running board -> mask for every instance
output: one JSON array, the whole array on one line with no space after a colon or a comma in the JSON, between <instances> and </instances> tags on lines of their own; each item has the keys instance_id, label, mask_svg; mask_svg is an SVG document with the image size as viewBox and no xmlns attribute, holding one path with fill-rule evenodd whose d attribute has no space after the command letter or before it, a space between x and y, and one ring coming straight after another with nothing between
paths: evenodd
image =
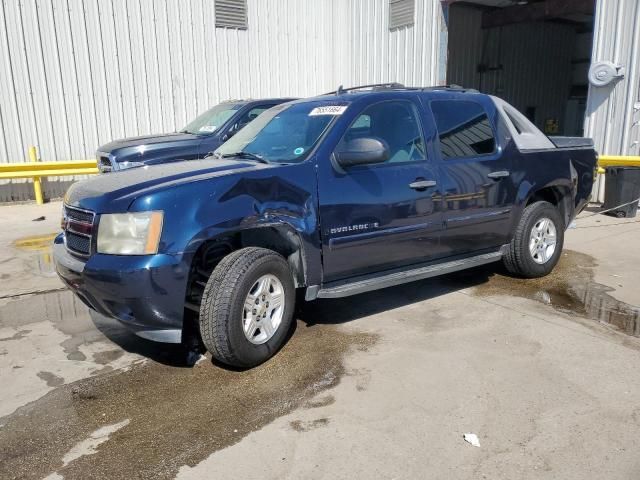
<instances>
[{"instance_id":1,"label":"running board","mask_svg":"<svg viewBox=\"0 0 640 480\"><path fill-rule=\"evenodd\" d=\"M328 285L318 290L314 298L336 298L348 296L397 285L437 276L454 272L499 261L503 255L503 249L471 257L464 258L441 263L432 264L424 266L370 277L348 283L344 283L334 286Z\"/></svg>"}]
</instances>

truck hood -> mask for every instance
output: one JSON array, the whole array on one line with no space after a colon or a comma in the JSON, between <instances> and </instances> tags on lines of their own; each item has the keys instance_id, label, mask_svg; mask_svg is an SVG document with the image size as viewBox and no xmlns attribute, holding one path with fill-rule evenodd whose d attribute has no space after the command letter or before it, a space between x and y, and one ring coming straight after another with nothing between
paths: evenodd
<instances>
[{"instance_id":1,"label":"truck hood","mask_svg":"<svg viewBox=\"0 0 640 480\"><path fill-rule=\"evenodd\" d=\"M176 132L172 133L132 137L113 141L101 146L98 150L99 152L108 154L113 151L125 148L150 145L159 143L180 142L191 142L200 140L204 137L198 135L187 133L180 133Z\"/></svg>"},{"instance_id":2,"label":"truck hood","mask_svg":"<svg viewBox=\"0 0 640 480\"><path fill-rule=\"evenodd\" d=\"M256 170L274 168L274 165L260 164L248 161L225 159L204 159L142 167L103 175L99 175L72 185L65 196L65 204L93 211L99 213L126 212L133 201L138 197L186 183L207 180L219 177Z\"/></svg>"}]
</instances>

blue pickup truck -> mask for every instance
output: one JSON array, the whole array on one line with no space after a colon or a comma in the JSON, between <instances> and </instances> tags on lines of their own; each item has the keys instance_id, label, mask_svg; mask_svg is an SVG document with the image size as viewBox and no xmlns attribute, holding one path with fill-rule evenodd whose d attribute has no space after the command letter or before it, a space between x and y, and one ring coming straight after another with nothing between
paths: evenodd
<instances>
[{"instance_id":1,"label":"blue pickup truck","mask_svg":"<svg viewBox=\"0 0 640 480\"><path fill-rule=\"evenodd\" d=\"M590 139L544 136L522 113L498 98L459 88L402 88L392 85L366 89L356 88L283 104L268 110L217 149L213 158L147 167L97 177L72 185L64 199L63 232L54 241L55 264L60 277L88 306L129 326L140 336L157 341L181 342L194 334L219 362L238 367L253 367L275 354L284 342L292 324L297 289L306 301L351 295L499 261L515 276L540 277L550 273L560 257L565 229L590 198L597 157Z\"/></svg>"},{"instance_id":2,"label":"blue pickup truck","mask_svg":"<svg viewBox=\"0 0 640 480\"><path fill-rule=\"evenodd\" d=\"M294 99L288 98L275 98L271 99L247 100L234 100L223 102L201 114L178 132L126 138L114 141L99 147L96 153L98 165L101 172L105 173L142 166L184 160L201 159L216 149L224 142L266 110L277 105Z\"/></svg>"}]
</instances>

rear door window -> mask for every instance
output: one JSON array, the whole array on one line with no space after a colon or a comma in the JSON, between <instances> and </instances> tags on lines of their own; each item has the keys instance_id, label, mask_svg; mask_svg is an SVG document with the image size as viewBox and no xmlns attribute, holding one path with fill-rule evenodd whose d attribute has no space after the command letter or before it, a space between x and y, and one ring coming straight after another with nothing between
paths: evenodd
<instances>
[{"instance_id":1,"label":"rear door window","mask_svg":"<svg viewBox=\"0 0 640 480\"><path fill-rule=\"evenodd\" d=\"M480 104L470 101L446 100L435 100L430 103L439 137L442 159L450 159L472 157L494 153L496 148L495 136L490 122L485 110Z\"/></svg>"}]
</instances>

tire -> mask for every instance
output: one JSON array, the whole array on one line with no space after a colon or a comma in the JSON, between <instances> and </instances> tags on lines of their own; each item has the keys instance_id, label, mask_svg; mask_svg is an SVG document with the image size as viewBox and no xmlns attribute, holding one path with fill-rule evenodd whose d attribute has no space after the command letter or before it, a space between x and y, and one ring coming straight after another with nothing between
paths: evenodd
<instances>
[{"instance_id":1,"label":"tire","mask_svg":"<svg viewBox=\"0 0 640 480\"><path fill-rule=\"evenodd\" d=\"M213 271L205 287L200 308L199 325L203 342L214 358L220 362L233 367L248 368L261 364L275 354L285 342L291 326L295 304L295 287L288 263L282 256L268 249L253 247L248 247L236 251L223 258ZM283 304L279 310L276 306L278 296L282 297ZM249 300L254 307L253 312L245 307Z\"/></svg>"},{"instance_id":2,"label":"tire","mask_svg":"<svg viewBox=\"0 0 640 480\"><path fill-rule=\"evenodd\" d=\"M551 272L559 260L562 251L564 238L564 222L558 209L550 203L545 201L538 201L527 206L524 210L513 237L503 258L504 266L511 275L527 278L535 278L545 276ZM551 227L555 230L555 247L552 251L547 245L551 243ZM548 220L552 223L550 228L545 226L544 220ZM540 237L541 231L547 232ZM534 235L538 240L532 238ZM532 232L535 227L536 232Z\"/></svg>"}]
</instances>

